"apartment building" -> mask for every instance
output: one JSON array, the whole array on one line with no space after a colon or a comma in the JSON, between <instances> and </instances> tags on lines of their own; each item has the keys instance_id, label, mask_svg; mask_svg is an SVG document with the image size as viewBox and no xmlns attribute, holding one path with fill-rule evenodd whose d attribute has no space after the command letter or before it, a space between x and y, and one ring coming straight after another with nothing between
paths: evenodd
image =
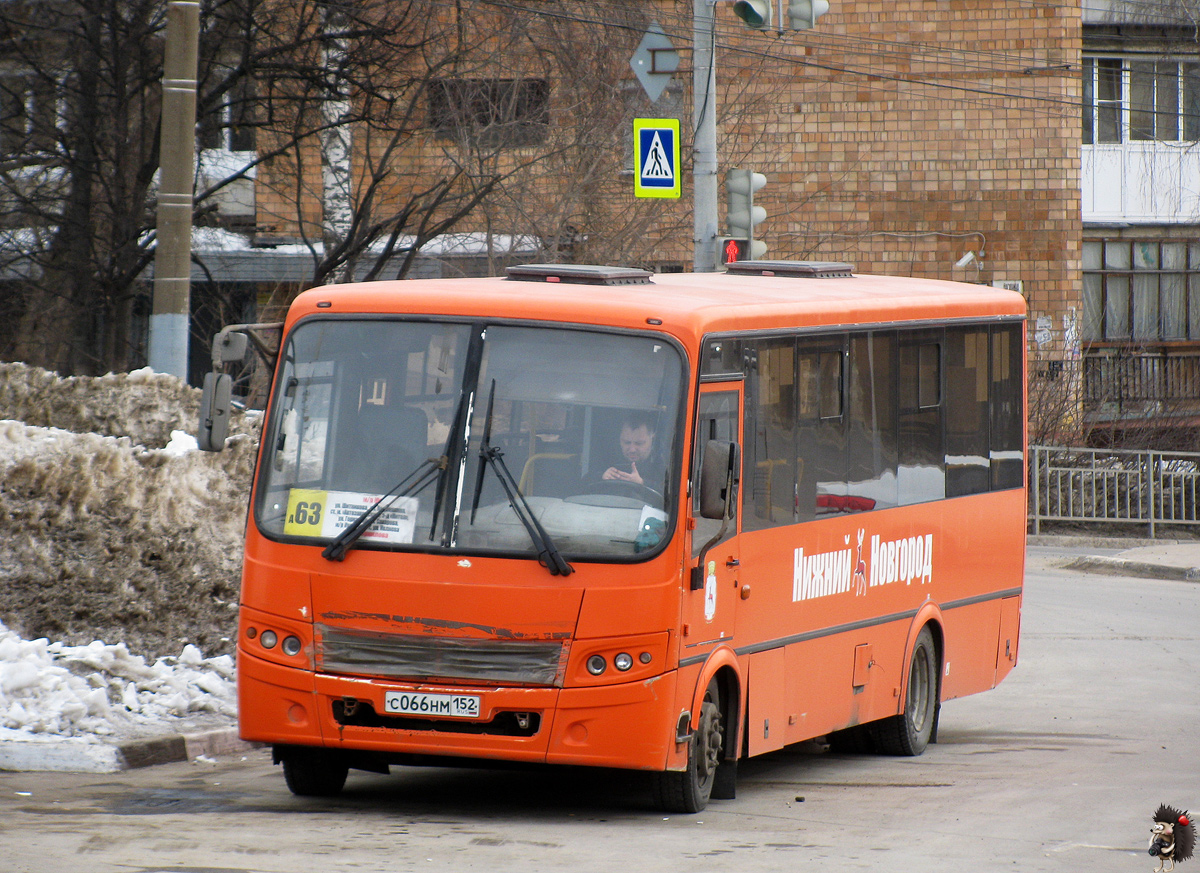
<instances>
[{"instance_id":1,"label":"apartment building","mask_svg":"<svg viewBox=\"0 0 1200 873\"><path fill-rule=\"evenodd\" d=\"M1198 6L1194 3L1136 3L1117 0L1088 0L1083 13L1082 211L1083 217L1082 281L1085 411L1095 426L1116 431L1145 426L1189 428L1200 415L1200 45L1196 33Z\"/></svg>"}]
</instances>

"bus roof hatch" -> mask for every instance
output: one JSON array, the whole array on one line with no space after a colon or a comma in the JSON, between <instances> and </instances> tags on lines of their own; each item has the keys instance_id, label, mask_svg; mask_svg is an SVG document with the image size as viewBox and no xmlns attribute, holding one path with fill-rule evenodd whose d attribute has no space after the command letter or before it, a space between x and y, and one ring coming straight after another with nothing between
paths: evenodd
<instances>
[{"instance_id":1,"label":"bus roof hatch","mask_svg":"<svg viewBox=\"0 0 1200 873\"><path fill-rule=\"evenodd\" d=\"M727 272L742 275L778 276L804 278L852 278L853 265L842 262L808 261L788 261L784 260L772 261L752 260L732 262L726 265Z\"/></svg>"},{"instance_id":2,"label":"bus roof hatch","mask_svg":"<svg viewBox=\"0 0 1200 873\"><path fill-rule=\"evenodd\" d=\"M652 273L641 269L612 266L565 264L529 264L509 267L506 271L508 279L522 281L560 282L575 284L600 285L632 285L651 284Z\"/></svg>"}]
</instances>

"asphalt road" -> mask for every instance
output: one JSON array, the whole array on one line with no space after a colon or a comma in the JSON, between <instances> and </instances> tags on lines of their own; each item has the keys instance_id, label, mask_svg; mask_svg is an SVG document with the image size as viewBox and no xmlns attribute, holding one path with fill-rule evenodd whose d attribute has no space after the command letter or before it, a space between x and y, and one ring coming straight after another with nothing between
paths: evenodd
<instances>
[{"instance_id":1,"label":"asphalt road","mask_svg":"<svg viewBox=\"0 0 1200 873\"><path fill-rule=\"evenodd\" d=\"M392 777L352 773L343 797L321 801L293 798L265 751L108 774L0 773L0 867L8 871L231 873L299 871L554 870L591 871L861 869L892 871L1148 871L1155 866L1146 851L1151 815L1158 803L1200 808L1200 584L1056 570L1062 552L1032 548L1017 670L995 691L943 705L939 743L915 759L830 754L815 747L795 748L744 763L736 801L715 801L699 816L665 815L652 809L645 779L637 774L581 770L394 769Z\"/></svg>"}]
</instances>

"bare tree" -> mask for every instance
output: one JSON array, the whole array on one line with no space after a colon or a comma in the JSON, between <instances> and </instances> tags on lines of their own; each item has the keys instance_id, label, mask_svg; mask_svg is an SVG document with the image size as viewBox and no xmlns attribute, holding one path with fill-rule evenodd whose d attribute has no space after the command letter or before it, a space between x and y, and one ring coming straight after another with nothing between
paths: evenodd
<instances>
[{"instance_id":1,"label":"bare tree","mask_svg":"<svg viewBox=\"0 0 1200 873\"><path fill-rule=\"evenodd\" d=\"M531 17L470 0L455 3L328 0L204 0L197 112L199 130L252 135L247 161L203 176L196 198L197 226L221 222L214 203L238 181L253 178L258 201L257 230L303 239L313 259L309 284L348 277L404 276L421 245L461 224L503 182L535 167L562 145L549 138L549 69L526 28ZM147 268L152 260L164 0L55 0L0 4L0 38L5 66L0 72L0 257L4 329L0 329L0 354L68 374L128 368L142 361L134 309L145 304Z\"/></svg>"}]
</instances>

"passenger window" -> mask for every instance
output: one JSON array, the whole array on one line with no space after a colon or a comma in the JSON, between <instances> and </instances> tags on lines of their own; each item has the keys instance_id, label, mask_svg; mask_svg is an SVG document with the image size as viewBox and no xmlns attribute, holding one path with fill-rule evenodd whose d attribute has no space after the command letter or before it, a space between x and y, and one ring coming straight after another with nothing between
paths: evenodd
<instances>
[{"instance_id":1,"label":"passenger window","mask_svg":"<svg viewBox=\"0 0 1200 873\"><path fill-rule=\"evenodd\" d=\"M795 519L797 476L797 396L795 342L792 338L760 340L748 370L747 389L747 430L743 444L743 526L747 531L794 523ZM817 395L805 394L804 402L816 409Z\"/></svg>"},{"instance_id":2,"label":"passenger window","mask_svg":"<svg viewBox=\"0 0 1200 873\"><path fill-rule=\"evenodd\" d=\"M1023 487L1025 471L1023 446L1024 438L1023 370L1024 350L1020 324L993 328L991 339L991 489L996 490Z\"/></svg>"},{"instance_id":3,"label":"passenger window","mask_svg":"<svg viewBox=\"0 0 1200 873\"><path fill-rule=\"evenodd\" d=\"M850 340L847 442L848 455L847 482L849 496L861 498L861 508L886 508L896 506L897 424L895 395L896 353L896 334L890 331L854 336Z\"/></svg>"},{"instance_id":4,"label":"passenger window","mask_svg":"<svg viewBox=\"0 0 1200 873\"><path fill-rule=\"evenodd\" d=\"M989 446L990 442L988 354L988 328L948 329L946 337L946 497L984 492L990 489Z\"/></svg>"},{"instance_id":5,"label":"passenger window","mask_svg":"<svg viewBox=\"0 0 1200 873\"><path fill-rule=\"evenodd\" d=\"M911 504L943 499L945 495L945 459L941 396L941 353L942 333L939 329L902 333L899 354L899 380L900 396L897 480L902 504Z\"/></svg>"}]
</instances>

